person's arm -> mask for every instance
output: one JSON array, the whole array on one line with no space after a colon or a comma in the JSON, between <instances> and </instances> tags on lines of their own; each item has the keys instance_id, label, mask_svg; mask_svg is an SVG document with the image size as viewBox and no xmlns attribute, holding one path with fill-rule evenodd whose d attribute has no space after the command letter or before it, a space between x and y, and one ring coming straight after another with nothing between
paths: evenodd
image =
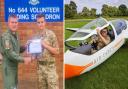
<instances>
[{"instance_id":1,"label":"person's arm","mask_svg":"<svg viewBox=\"0 0 128 89\"><path fill-rule=\"evenodd\" d=\"M98 34L102 40L105 45L107 45L109 43L100 33L99 29L96 29Z\"/></svg>"},{"instance_id":2,"label":"person's arm","mask_svg":"<svg viewBox=\"0 0 128 89\"><path fill-rule=\"evenodd\" d=\"M53 33L51 33L49 39L50 37L50 42L47 40L43 40L42 43L43 47L47 49L47 50L51 52L51 54L55 55L59 54L59 48L57 38L55 34Z\"/></svg>"},{"instance_id":3,"label":"person's arm","mask_svg":"<svg viewBox=\"0 0 128 89\"><path fill-rule=\"evenodd\" d=\"M49 51L51 51L49 52L55 55L59 54L59 51L57 47L53 47L49 45L51 44L47 41L46 40L42 41L42 43L43 47L47 49Z\"/></svg>"},{"instance_id":4,"label":"person's arm","mask_svg":"<svg viewBox=\"0 0 128 89\"><path fill-rule=\"evenodd\" d=\"M15 62L19 61L17 62L25 62L25 64L28 64L31 60L31 58L29 57L24 57L20 56L20 54L15 52L12 47L12 46L9 36L6 36L6 35L2 37L3 49L4 53L3 51L4 54L8 59L14 61Z\"/></svg>"},{"instance_id":5,"label":"person's arm","mask_svg":"<svg viewBox=\"0 0 128 89\"><path fill-rule=\"evenodd\" d=\"M12 44L10 40L9 36L6 35L2 37L2 42L4 47L2 48L5 50L3 50L6 57L11 60L14 61L23 61L23 57L19 55L19 54L14 51L13 52Z\"/></svg>"}]
</instances>

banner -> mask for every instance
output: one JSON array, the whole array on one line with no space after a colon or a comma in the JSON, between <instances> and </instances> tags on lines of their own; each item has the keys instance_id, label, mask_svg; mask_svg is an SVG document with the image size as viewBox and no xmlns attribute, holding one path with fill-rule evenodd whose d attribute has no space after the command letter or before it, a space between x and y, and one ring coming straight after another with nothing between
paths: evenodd
<instances>
[{"instance_id":1,"label":"banner","mask_svg":"<svg viewBox=\"0 0 128 89\"><path fill-rule=\"evenodd\" d=\"M59 22L63 21L63 0L4 0L5 4L5 20L7 23L8 17L11 14L15 14L19 17L19 21L22 22L34 22L36 18L36 15L39 14L45 14L45 19L49 22Z\"/></svg>"}]
</instances>

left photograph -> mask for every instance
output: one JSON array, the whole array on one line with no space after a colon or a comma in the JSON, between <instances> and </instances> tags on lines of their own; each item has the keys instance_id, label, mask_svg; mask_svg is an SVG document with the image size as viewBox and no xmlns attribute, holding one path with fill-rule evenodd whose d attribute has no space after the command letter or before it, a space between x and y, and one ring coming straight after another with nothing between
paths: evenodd
<instances>
[{"instance_id":1,"label":"left photograph","mask_svg":"<svg viewBox=\"0 0 128 89\"><path fill-rule=\"evenodd\" d=\"M51 0L49 2L46 0L26 0L28 1L22 0L12 0L14 1L6 0L0 0L0 89L63 89L63 36L63 0L58 0L55 2Z\"/></svg>"}]
</instances>

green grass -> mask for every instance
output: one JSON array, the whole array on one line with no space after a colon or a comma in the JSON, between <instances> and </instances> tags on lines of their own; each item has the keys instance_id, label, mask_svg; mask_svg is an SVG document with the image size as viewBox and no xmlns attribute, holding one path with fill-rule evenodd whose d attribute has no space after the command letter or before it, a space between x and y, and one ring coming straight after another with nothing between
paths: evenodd
<instances>
[{"instance_id":1,"label":"green grass","mask_svg":"<svg viewBox=\"0 0 128 89\"><path fill-rule=\"evenodd\" d=\"M85 73L80 76L65 80L65 89L128 89L128 83L127 85L128 81L128 41L126 41L126 43L113 55L103 63L94 69L89 72ZM66 27L70 27L71 25L72 29L74 27L80 27L85 24L84 23L84 22L77 21L77 24L75 20L74 22L73 20L72 23L67 23L70 22L72 22L71 21L65 21L65 25ZM65 39L66 39L74 32L67 31L66 29L65 33L66 33Z\"/></svg>"}]
</instances>

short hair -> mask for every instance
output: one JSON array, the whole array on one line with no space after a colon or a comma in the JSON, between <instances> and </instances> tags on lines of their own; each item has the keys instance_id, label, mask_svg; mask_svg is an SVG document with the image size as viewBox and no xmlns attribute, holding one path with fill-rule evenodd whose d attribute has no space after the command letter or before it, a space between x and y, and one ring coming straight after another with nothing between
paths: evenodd
<instances>
[{"instance_id":1,"label":"short hair","mask_svg":"<svg viewBox=\"0 0 128 89\"><path fill-rule=\"evenodd\" d=\"M38 19L39 18L43 18L41 17L45 18L45 15L43 14L39 14L35 17Z\"/></svg>"},{"instance_id":2,"label":"short hair","mask_svg":"<svg viewBox=\"0 0 128 89\"><path fill-rule=\"evenodd\" d=\"M8 22L10 18L17 18L19 17L15 14L10 14L8 18Z\"/></svg>"}]
</instances>

